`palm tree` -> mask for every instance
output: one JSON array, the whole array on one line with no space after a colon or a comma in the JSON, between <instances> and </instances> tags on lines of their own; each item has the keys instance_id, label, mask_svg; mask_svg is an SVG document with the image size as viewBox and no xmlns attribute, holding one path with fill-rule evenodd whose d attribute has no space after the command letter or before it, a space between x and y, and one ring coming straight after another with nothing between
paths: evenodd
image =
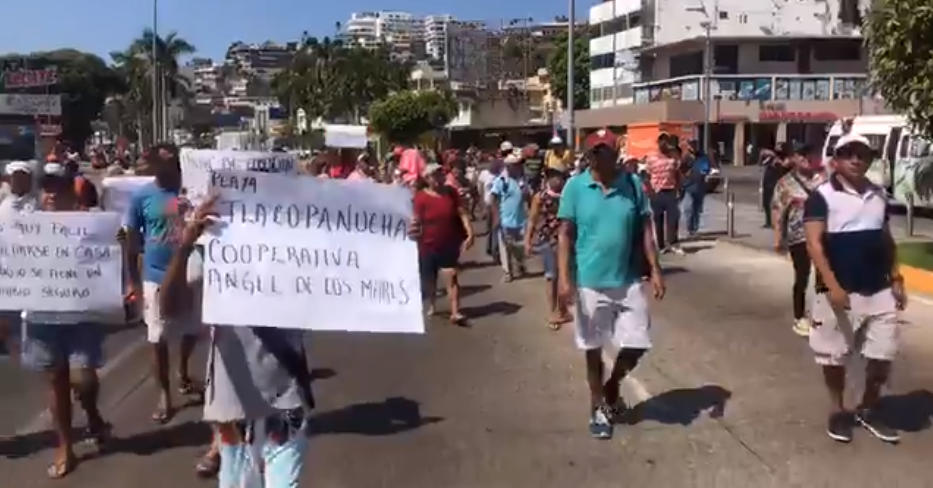
<instances>
[{"instance_id":1,"label":"palm tree","mask_svg":"<svg viewBox=\"0 0 933 488\"><path fill-rule=\"evenodd\" d=\"M164 92L173 98L184 98L188 93L188 84L186 79L180 76L180 67L179 58L193 54L197 51L194 46L173 31L168 33L165 37L158 36L153 30L146 28L141 36L130 44L129 52L146 60L151 68L153 55L153 45L160 74L160 79Z\"/></svg>"}]
</instances>

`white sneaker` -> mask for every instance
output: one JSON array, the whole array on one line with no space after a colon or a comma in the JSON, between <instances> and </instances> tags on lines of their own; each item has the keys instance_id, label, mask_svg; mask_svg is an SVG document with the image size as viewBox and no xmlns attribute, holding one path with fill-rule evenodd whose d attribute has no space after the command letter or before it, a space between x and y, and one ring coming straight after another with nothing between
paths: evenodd
<instances>
[{"instance_id":1,"label":"white sneaker","mask_svg":"<svg viewBox=\"0 0 933 488\"><path fill-rule=\"evenodd\" d=\"M679 256L683 256L687 254L686 253L683 248L679 245L675 245L670 248L673 253Z\"/></svg>"},{"instance_id":2,"label":"white sneaker","mask_svg":"<svg viewBox=\"0 0 933 488\"><path fill-rule=\"evenodd\" d=\"M802 318L795 321L792 328L794 332L799 336L804 337L809 337L812 326L811 321L807 318Z\"/></svg>"}]
</instances>

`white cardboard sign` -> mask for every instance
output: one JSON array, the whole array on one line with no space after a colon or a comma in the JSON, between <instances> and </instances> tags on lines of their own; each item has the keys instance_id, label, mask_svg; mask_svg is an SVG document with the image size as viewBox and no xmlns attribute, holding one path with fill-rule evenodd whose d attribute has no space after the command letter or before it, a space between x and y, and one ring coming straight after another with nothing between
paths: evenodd
<instances>
[{"instance_id":1,"label":"white cardboard sign","mask_svg":"<svg viewBox=\"0 0 933 488\"><path fill-rule=\"evenodd\" d=\"M123 306L122 278L123 274L123 260L121 247L115 238L121 223L121 215L113 212L36 212L4 217L0 222L0 309L61 312L110 312Z\"/></svg>"},{"instance_id":2,"label":"white cardboard sign","mask_svg":"<svg viewBox=\"0 0 933 488\"><path fill-rule=\"evenodd\" d=\"M407 189L372 183L310 178L297 178L286 175L228 171L212 173L210 188L220 196L217 206L221 219L205 239L204 266L203 321L210 324L342 331L424 333L417 245L407 237L411 213L411 194Z\"/></svg>"}]
</instances>

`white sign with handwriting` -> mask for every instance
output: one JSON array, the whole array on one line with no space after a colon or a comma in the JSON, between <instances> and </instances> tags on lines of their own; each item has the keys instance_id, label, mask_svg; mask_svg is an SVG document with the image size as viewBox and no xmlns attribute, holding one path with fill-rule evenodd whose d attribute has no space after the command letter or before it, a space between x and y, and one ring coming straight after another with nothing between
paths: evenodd
<instances>
[{"instance_id":1,"label":"white sign with handwriting","mask_svg":"<svg viewBox=\"0 0 933 488\"><path fill-rule=\"evenodd\" d=\"M180 158L182 174L182 184L186 192L187 198L196 204L204 198L210 188L210 176L212 171L231 170L294 174L298 172L296 155L285 153L222 150L214 150L183 148L180 154Z\"/></svg>"},{"instance_id":2,"label":"white sign with handwriting","mask_svg":"<svg viewBox=\"0 0 933 488\"><path fill-rule=\"evenodd\" d=\"M4 217L0 222L0 309L62 312L110 312L123 306L122 274L123 262L121 247L115 238L121 223L121 215L113 212L36 212Z\"/></svg>"},{"instance_id":3,"label":"white sign with handwriting","mask_svg":"<svg viewBox=\"0 0 933 488\"><path fill-rule=\"evenodd\" d=\"M115 176L113 177L107 177L102 180L103 193L102 200L103 203L102 208L106 211L115 212L125 216L129 207L133 194L142 187L155 181L153 176Z\"/></svg>"},{"instance_id":4,"label":"white sign with handwriting","mask_svg":"<svg viewBox=\"0 0 933 488\"><path fill-rule=\"evenodd\" d=\"M380 184L234 171L220 171L212 174L209 188L219 194L217 209L221 218L206 237L204 253L203 321L210 324L346 331L424 333L417 245L408 238L411 209L411 194L407 189Z\"/></svg>"}]
</instances>

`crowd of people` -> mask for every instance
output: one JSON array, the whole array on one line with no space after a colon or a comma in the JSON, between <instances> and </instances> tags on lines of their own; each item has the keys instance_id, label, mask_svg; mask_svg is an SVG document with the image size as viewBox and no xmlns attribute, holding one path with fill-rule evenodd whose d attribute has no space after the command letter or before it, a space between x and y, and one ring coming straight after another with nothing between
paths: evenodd
<instances>
[{"instance_id":1,"label":"crowd of people","mask_svg":"<svg viewBox=\"0 0 933 488\"><path fill-rule=\"evenodd\" d=\"M658 138L656 151L644 161L626 157L612 133L599 130L585 140L582 156L576 157L558 136L551 140L547 151L516 148L506 140L486 165L476 151L446 151L427 158L420 148L397 148L379 163L363 152L348 164L313 158L303 173L312 177L375 181L410 188L413 198L410 232L418 247L426 315L434 315L436 298L447 296L449 323L463 327L470 323L461 308L458 276L462 255L476 243L478 222L488 231L485 251L500 267L506 284L525 276L528 256L538 255L544 267L544 301L550 330L573 322L575 342L585 360L590 395L589 432L593 437L608 440L626 407L619 385L652 347L649 302L666 296L660 254L681 253L680 210L686 208L686 238L697 235L704 196L702 180L712 164L703 150L664 133ZM126 259L128 295L141 303L160 396L150 419L164 425L176 414L176 395L203 397L204 419L214 427L211 448L196 465L200 476L218 476L222 488L239 485L246 476L258 476L254 461L262 458L265 487L296 486L308 443L307 434L314 397L301 333L292 329L211 326L205 384L192 373L191 356L202 330L199 307L203 251L196 243L213 215L211 198L196 208L184 196L179 148L166 144L152 148L134 172L155 177L132 196L120 237ZM811 166L807 147L789 144L778 153L789 170L775 182L771 211L777 247L789 252L794 270L793 299L794 331L808 337L833 402L827 428L830 437L847 443L857 422L886 442L898 437L875 408L898 346L897 312L907 304L887 220L885 195L864 178L871 150L866 138L851 133L837 141L831 173ZM98 406L98 370L103 364L103 327L92 314L6 311L1 318L0 333L21 318L29 329L22 362L44 373L51 392L50 408L59 443L47 475L60 479L76 469L71 413L75 399L87 415L85 438L104 449L112 433ZM45 163L12 162L6 166L7 193L0 201L0 219L30 211L89 211L99 207L99 193L67 155L52 154ZM845 358L855 351L869 359L864 395L853 416L844 406ZM805 297L812 264L817 269L816 297L808 314ZM174 381L169 366L169 345L181 346ZM602 358L606 346L618 352L607 370Z\"/></svg>"}]
</instances>

